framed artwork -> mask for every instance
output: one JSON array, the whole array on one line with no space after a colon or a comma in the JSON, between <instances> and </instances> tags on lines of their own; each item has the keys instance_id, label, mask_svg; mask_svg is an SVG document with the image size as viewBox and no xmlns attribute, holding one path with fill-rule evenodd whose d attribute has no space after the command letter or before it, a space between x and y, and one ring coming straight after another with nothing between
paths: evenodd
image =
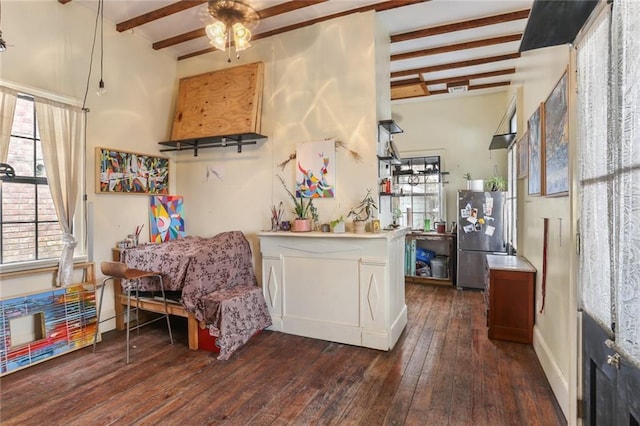
<instances>
[{"instance_id":1,"label":"framed artwork","mask_svg":"<svg viewBox=\"0 0 640 426\"><path fill-rule=\"evenodd\" d=\"M542 117L544 113L542 102L528 121L528 195L540 195L543 171L542 169L541 152L544 134L542 127L544 124Z\"/></svg>"},{"instance_id":2,"label":"framed artwork","mask_svg":"<svg viewBox=\"0 0 640 426\"><path fill-rule=\"evenodd\" d=\"M97 147L96 152L96 193L127 194L168 194L169 170L169 158L161 157Z\"/></svg>"},{"instance_id":3,"label":"framed artwork","mask_svg":"<svg viewBox=\"0 0 640 426\"><path fill-rule=\"evenodd\" d=\"M518 162L517 166L518 174L518 178L523 178L527 177L528 173L528 142L529 134L527 130L517 142L517 146Z\"/></svg>"},{"instance_id":4,"label":"framed artwork","mask_svg":"<svg viewBox=\"0 0 640 426\"><path fill-rule=\"evenodd\" d=\"M296 158L297 162L296 179L296 190L295 195L299 198L335 198L335 170L336 164L335 145L335 141L331 140L326 141L299 143L296 148Z\"/></svg>"},{"instance_id":5,"label":"framed artwork","mask_svg":"<svg viewBox=\"0 0 640 426\"><path fill-rule=\"evenodd\" d=\"M569 152L567 98L567 72L565 71L544 104L544 140L543 149L544 169L544 194L548 196L567 196L569 189Z\"/></svg>"},{"instance_id":6,"label":"framed artwork","mask_svg":"<svg viewBox=\"0 0 640 426\"><path fill-rule=\"evenodd\" d=\"M183 196L152 196L150 200L150 242L155 243L159 243L186 236L183 215Z\"/></svg>"}]
</instances>

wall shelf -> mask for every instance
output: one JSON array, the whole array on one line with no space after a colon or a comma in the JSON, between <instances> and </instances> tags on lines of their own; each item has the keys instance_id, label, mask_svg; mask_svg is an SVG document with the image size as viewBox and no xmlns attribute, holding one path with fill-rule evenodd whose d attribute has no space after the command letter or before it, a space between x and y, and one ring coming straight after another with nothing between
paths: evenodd
<instances>
[{"instance_id":1,"label":"wall shelf","mask_svg":"<svg viewBox=\"0 0 640 426\"><path fill-rule=\"evenodd\" d=\"M403 133L403 131L394 120L380 120L378 124L379 124L379 126L385 129L388 133L393 134Z\"/></svg>"},{"instance_id":2,"label":"wall shelf","mask_svg":"<svg viewBox=\"0 0 640 426\"><path fill-rule=\"evenodd\" d=\"M219 136L203 137L184 139L180 140L159 142L160 145L168 147L160 149L161 152L193 150L194 156L198 156L198 150L208 148L220 148L232 146L237 146L237 152L241 154L243 145L252 145L256 144L257 140L266 139L267 136L255 133L243 133L238 134Z\"/></svg>"}]
</instances>

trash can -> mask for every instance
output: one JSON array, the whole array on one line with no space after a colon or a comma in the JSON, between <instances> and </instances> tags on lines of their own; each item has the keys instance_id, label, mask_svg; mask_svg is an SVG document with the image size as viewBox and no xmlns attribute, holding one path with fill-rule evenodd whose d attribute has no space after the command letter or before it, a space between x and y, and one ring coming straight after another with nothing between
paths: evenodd
<instances>
[{"instance_id":1,"label":"trash can","mask_svg":"<svg viewBox=\"0 0 640 426\"><path fill-rule=\"evenodd\" d=\"M432 277L437 278L447 278L447 263L448 259L447 256L437 256L431 260L431 267Z\"/></svg>"}]
</instances>

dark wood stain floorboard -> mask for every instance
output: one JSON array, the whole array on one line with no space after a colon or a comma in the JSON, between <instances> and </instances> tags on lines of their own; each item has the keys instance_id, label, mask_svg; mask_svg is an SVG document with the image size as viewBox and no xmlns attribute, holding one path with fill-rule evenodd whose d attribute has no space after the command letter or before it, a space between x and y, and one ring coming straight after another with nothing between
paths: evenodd
<instances>
[{"instance_id":1,"label":"dark wood stain floorboard","mask_svg":"<svg viewBox=\"0 0 640 426\"><path fill-rule=\"evenodd\" d=\"M227 361L218 361L215 354L204 351L190 351L187 346L186 323L180 318L174 319L175 345L169 345L166 329L160 324L143 328L132 339L131 364L125 365L124 332L108 332L93 354L91 348L85 348L0 378L0 424L5 425L243 425L480 425L496 426L520 424L549 426L566 424L531 346L488 339L482 293L437 286L406 284L406 295L409 322L394 349L386 352L269 331L256 335Z\"/></svg>"}]
</instances>

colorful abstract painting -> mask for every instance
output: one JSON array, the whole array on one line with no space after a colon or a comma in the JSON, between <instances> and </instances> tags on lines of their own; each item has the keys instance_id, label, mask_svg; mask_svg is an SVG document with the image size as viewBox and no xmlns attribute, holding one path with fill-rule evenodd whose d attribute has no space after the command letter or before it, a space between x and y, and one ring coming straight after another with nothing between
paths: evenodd
<instances>
[{"instance_id":1,"label":"colorful abstract painting","mask_svg":"<svg viewBox=\"0 0 640 426\"><path fill-rule=\"evenodd\" d=\"M96 152L96 167L97 171L96 182L96 193L149 194L168 194L169 170L169 159L164 157L158 157L129 152L119 151L97 147Z\"/></svg>"},{"instance_id":2,"label":"colorful abstract painting","mask_svg":"<svg viewBox=\"0 0 640 426\"><path fill-rule=\"evenodd\" d=\"M173 239L180 238L186 236L183 215L183 197L179 196L152 196L150 200L150 241L156 243L164 242Z\"/></svg>"},{"instance_id":3,"label":"colorful abstract painting","mask_svg":"<svg viewBox=\"0 0 640 426\"><path fill-rule=\"evenodd\" d=\"M335 143L332 139L327 141L311 142L302 143L297 145L296 156L297 161L296 180L296 197L301 198L335 198Z\"/></svg>"},{"instance_id":4,"label":"colorful abstract painting","mask_svg":"<svg viewBox=\"0 0 640 426\"><path fill-rule=\"evenodd\" d=\"M67 352L93 344L96 322L95 287L91 285L80 285L54 289L39 293L21 296L0 301L0 376ZM19 330L12 330L11 323L33 315L35 339L24 343L17 343ZM12 339L12 331L16 334Z\"/></svg>"}]
</instances>

